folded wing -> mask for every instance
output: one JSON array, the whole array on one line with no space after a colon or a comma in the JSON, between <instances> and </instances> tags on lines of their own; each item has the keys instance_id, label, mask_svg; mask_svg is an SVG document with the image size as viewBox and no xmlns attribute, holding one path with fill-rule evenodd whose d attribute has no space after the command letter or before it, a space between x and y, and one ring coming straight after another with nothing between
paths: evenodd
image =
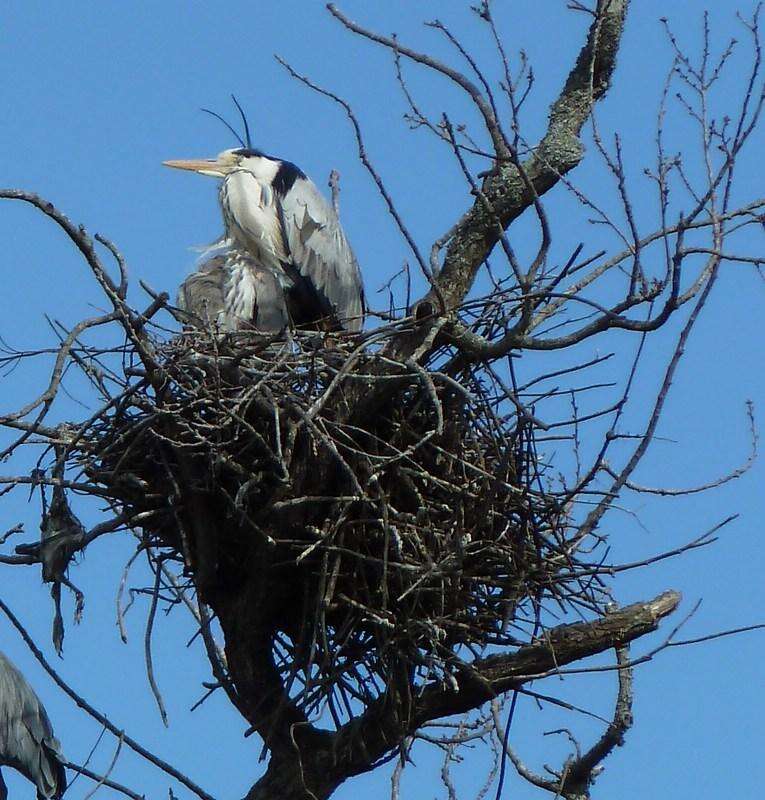
<instances>
[{"instance_id":1,"label":"folded wing","mask_svg":"<svg viewBox=\"0 0 765 800\"><path fill-rule=\"evenodd\" d=\"M328 311L340 327L349 331L359 331L363 325L364 303L363 285L358 264L335 213L310 179L299 177L285 196L278 199L290 263L315 291L318 298L315 316L322 316Z\"/></svg>"}]
</instances>

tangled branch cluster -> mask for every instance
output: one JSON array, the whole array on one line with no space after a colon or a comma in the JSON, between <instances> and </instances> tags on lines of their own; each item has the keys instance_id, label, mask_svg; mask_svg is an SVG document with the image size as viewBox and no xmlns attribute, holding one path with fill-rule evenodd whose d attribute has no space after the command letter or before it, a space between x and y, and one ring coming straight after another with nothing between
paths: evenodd
<instances>
[{"instance_id":1,"label":"tangled branch cluster","mask_svg":"<svg viewBox=\"0 0 765 800\"><path fill-rule=\"evenodd\" d=\"M567 594L572 553L565 536L560 498L545 490L534 450L535 421L518 411L507 414L505 392L487 370L471 366L460 381L437 369L387 360L378 345L387 338L383 328L370 346L350 340L320 341L312 334L298 334L285 343L246 332L221 338L208 331L189 332L157 348L162 376L149 391L132 392L94 421L85 435L89 479L104 486L129 518L142 517L149 542L181 561L208 603L246 583L254 583L274 613L262 621L273 629L277 666L304 708L316 710L323 701L339 702L350 717L353 701L370 702L402 671L424 681L451 673L464 646L476 654L490 644L511 645L529 637L542 594ZM390 385L385 402L359 412L358 391L382 381Z\"/></svg>"}]
</instances>

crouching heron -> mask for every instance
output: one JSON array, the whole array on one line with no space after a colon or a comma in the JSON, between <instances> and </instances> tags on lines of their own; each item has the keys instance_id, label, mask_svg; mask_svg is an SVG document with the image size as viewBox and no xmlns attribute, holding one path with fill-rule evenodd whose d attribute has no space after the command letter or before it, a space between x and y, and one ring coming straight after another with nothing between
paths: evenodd
<instances>
[{"instance_id":1,"label":"crouching heron","mask_svg":"<svg viewBox=\"0 0 765 800\"><path fill-rule=\"evenodd\" d=\"M51 723L43 706L33 689L21 673L5 655L0 652L0 765L14 768L37 786L37 800L60 800L67 786L64 764L65 760L59 742L54 735ZM7 788L0 773L0 800L7 800Z\"/></svg>"},{"instance_id":2,"label":"crouching heron","mask_svg":"<svg viewBox=\"0 0 765 800\"><path fill-rule=\"evenodd\" d=\"M222 331L227 332L250 328L265 333L279 333L289 325L289 317L283 287L278 274L260 264L244 250L233 245L224 245L183 282L178 293L177 306L187 314L192 325L213 326Z\"/></svg>"}]
</instances>

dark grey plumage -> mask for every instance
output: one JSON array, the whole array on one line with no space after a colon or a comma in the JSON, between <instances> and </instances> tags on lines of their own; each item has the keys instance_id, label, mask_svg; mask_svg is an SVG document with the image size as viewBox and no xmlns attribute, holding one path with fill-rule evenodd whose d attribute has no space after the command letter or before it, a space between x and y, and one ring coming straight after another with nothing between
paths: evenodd
<instances>
[{"instance_id":1,"label":"dark grey plumage","mask_svg":"<svg viewBox=\"0 0 765 800\"><path fill-rule=\"evenodd\" d=\"M14 768L36 785L38 800L59 800L67 786L64 764L64 758L59 741L55 738L49 718L37 695L21 673L5 655L0 652L0 765ZM0 800L7 800L7 789L0 774Z\"/></svg>"},{"instance_id":2,"label":"dark grey plumage","mask_svg":"<svg viewBox=\"0 0 765 800\"><path fill-rule=\"evenodd\" d=\"M32 556L42 564L42 581L51 584L51 595L54 601L53 643L58 654L61 656L65 632L63 617L61 611L61 585L67 586L75 595L75 621L80 622L84 604L84 593L68 579L68 568L76 553L82 550L85 544L86 530L69 505L65 489L60 484L52 487L52 494L50 502L44 510L43 518L40 526L41 536L38 542L21 544L16 547L16 554ZM53 477L63 480L64 474L65 453L63 445L54 445L57 458L53 471Z\"/></svg>"},{"instance_id":3,"label":"dark grey plumage","mask_svg":"<svg viewBox=\"0 0 765 800\"><path fill-rule=\"evenodd\" d=\"M225 256L218 255L201 264L197 270L189 275L181 285L179 289L176 302L178 307L188 315L188 321L184 314L184 320L195 326L217 325L219 317L224 311L224 274Z\"/></svg>"},{"instance_id":4,"label":"dark grey plumage","mask_svg":"<svg viewBox=\"0 0 765 800\"><path fill-rule=\"evenodd\" d=\"M289 320L283 289L277 275L271 270L261 265L245 251L233 246L224 246L186 279L179 289L177 304L179 308L189 314L191 324L207 326L212 325L222 331L233 331L247 328L266 333L278 333L288 326Z\"/></svg>"},{"instance_id":5,"label":"dark grey plumage","mask_svg":"<svg viewBox=\"0 0 765 800\"><path fill-rule=\"evenodd\" d=\"M81 621L84 602L84 593L70 581L66 573L75 553L82 548L86 533L85 528L70 508L64 488L54 485L50 505L41 525L41 538L40 555L43 581L51 584L51 595L54 602L53 642L59 657L62 653L65 631L61 606L61 585L65 585L75 594L75 622ZM59 477L63 477L63 466Z\"/></svg>"}]
</instances>

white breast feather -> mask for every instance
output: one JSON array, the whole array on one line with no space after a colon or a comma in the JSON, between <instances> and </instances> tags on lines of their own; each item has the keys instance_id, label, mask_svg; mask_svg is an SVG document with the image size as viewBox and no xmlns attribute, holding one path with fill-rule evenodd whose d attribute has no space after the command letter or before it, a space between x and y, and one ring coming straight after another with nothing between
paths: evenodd
<instances>
[{"instance_id":1,"label":"white breast feather","mask_svg":"<svg viewBox=\"0 0 765 800\"><path fill-rule=\"evenodd\" d=\"M221 191L221 202L224 206L225 215L230 222L229 234L265 265L278 267L280 261L286 258L281 239L280 225L273 192L269 184L247 171L241 170L231 174L223 183Z\"/></svg>"},{"instance_id":2,"label":"white breast feather","mask_svg":"<svg viewBox=\"0 0 765 800\"><path fill-rule=\"evenodd\" d=\"M252 271L245 264L237 263L230 270L224 291L225 292L223 317L220 321L221 329L230 331L237 330L242 323L251 322L253 319L257 294L257 288Z\"/></svg>"}]
</instances>

